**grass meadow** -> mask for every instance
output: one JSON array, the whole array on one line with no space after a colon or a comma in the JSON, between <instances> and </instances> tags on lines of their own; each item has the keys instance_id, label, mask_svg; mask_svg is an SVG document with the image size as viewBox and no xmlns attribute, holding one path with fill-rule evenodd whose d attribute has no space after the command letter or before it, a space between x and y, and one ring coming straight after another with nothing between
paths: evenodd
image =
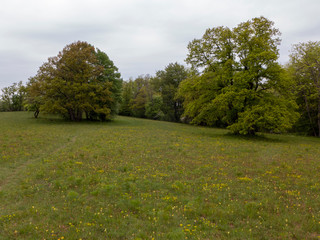
<instances>
[{"instance_id":1,"label":"grass meadow","mask_svg":"<svg viewBox=\"0 0 320 240\"><path fill-rule=\"evenodd\" d=\"M0 239L83 239L268 239L320 239L320 138L285 135L272 135L266 134L250 138L230 135L227 130L192 126L180 124L123 117L117 117L114 121L106 123L94 122L71 123L60 119L42 115L40 119L32 119L32 113L0 113Z\"/></svg>"}]
</instances>

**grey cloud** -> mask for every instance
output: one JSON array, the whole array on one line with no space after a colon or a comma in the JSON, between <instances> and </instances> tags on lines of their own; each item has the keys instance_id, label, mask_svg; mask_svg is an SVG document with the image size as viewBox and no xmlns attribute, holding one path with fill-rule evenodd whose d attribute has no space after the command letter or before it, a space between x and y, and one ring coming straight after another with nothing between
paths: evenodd
<instances>
[{"instance_id":1,"label":"grey cloud","mask_svg":"<svg viewBox=\"0 0 320 240\"><path fill-rule=\"evenodd\" d=\"M22 81L25 83L28 77L32 76L36 73L39 62L33 61L25 57L18 52L5 51L1 51L0 54L0 89L1 89L8 86L13 84L11 83Z\"/></svg>"},{"instance_id":2,"label":"grey cloud","mask_svg":"<svg viewBox=\"0 0 320 240\"><path fill-rule=\"evenodd\" d=\"M45 0L2 0L2 5L0 11L0 30L1 34L0 43L0 89L10 83L28 79L48 57L56 55L65 45L78 40L86 41L106 52L115 63L124 78L135 77L141 74L153 74L171 62L177 62L184 63L187 53L187 43L195 38L200 38L206 29L223 25L231 28L242 22L262 15L274 21L276 26L282 33L282 44L280 50L281 55L280 60L284 64L288 59L288 51L295 42L320 39L319 27L320 17L317 13L320 6L320 0L271 0L267 1L245 0L227 0L223 1L201 0L122 0L116 1L104 0L93 0L89 1L79 0L57 0L53 1Z\"/></svg>"}]
</instances>

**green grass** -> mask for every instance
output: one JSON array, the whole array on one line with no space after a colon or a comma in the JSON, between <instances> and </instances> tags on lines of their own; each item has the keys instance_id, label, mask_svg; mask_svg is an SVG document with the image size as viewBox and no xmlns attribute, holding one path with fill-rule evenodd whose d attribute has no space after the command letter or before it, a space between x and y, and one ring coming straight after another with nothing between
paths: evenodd
<instances>
[{"instance_id":1,"label":"green grass","mask_svg":"<svg viewBox=\"0 0 320 240\"><path fill-rule=\"evenodd\" d=\"M252 138L232 136L226 130L191 126L187 125L122 117L117 117L115 121L107 123L93 122L70 123L56 118L43 117L39 119L33 119L31 113L0 113L0 239L320 239L320 139L285 135L265 135Z\"/></svg>"}]
</instances>

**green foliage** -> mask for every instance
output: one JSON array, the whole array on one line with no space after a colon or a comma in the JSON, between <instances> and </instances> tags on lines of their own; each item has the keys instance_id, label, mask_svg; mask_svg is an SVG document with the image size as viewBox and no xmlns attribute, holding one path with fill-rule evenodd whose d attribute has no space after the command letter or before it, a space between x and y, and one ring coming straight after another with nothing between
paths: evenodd
<instances>
[{"instance_id":1,"label":"green foliage","mask_svg":"<svg viewBox=\"0 0 320 240\"><path fill-rule=\"evenodd\" d=\"M107 55L99 50L96 52L94 47L88 43L79 41L66 46L56 57L49 58L48 61L41 66L36 76L30 79L28 85L28 101L30 108L35 110L36 112L40 110L49 113L57 113L68 119L75 121L80 121L85 113L88 119L92 119L107 120L118 111L118 106L120 98L121 84L120 74L117 71L117 69Z\"/></svg>"},{"instance_id":2,"label":"green foliage","mask_svg":"<svg viewBox=\"0 0 320 240\"><path fill-rule=\"evenodd\" d=\"M163 105L163 100L161 96L162 95L155 95L157 94L153 95L151 101L149 101L146 105L146 109L145 113L146 117L150 119L163 120L164 116L164 114L161 109L162 109Z\"/></svg>"},{"instance_id":3,"label":"green foliage","mask_svg":"<svg viewBox=\"0 0 320 240\"><path fill-rule=\"evenodd\" d=\"M143 118L147 116L145 114L146 110L146 106L148 102L152 99L153 91L151 84L151 76L146 75L144 76L140 76L133 80L128 81L123 83L122 99L123 99L120 112L121 115L129 116L133 116Z\"/></svg>"},{"instance_id":4,"label":"green foliage","mask_svg":"<svg viewBox=\"0 0 320 240\"><path fill-rule=\"evenodd\" d=\"M110 87L111 96L112 102L111 100L110 107L109 105L111 112L109 114L114 115L118 114L120 106L122 99L121 92L122 94L122 82L121 75L118 71L118 69L110 59L107 55L107 54L97 49L96 56L98 60L100 65L104 68L104 73L100 76L99 77L99 81L102 82L107 82L111 83L111 89Z\"/></svg>"},{"instance_id":5,"label":"green foliage","mask_svg":"<svg viewBox=\"0 0 320 240\"><path fill-rule=\"evenodd\" d=\"M296 129L297 131L316 136L320 136L320 42L308 42L294 45L290 57L290 64L289 62L288 70L294 82L293 85L293 90L295 93L297 98L297 102L299 106L299 110L301 117L296 125Z\"/></svg>"},{"instance_id":6,"label":"green foliage","mask_svg":"<svg viewBox=\"0 0 320 240\"><path fill-rule=\"evenodd\" d=\"M207 29L205 33L201 39L195 39L188 44L189 53L187 57L186 62L190 64L194 70L198 70L203 69L207 72L212 70L213 72L222 67L230 68L232 69L234 64L234 51L235 47L233 39L234 38L234 34L229 28L225 27L216 27L218 28ZM224 63L222 66L219 62ZM232 75L232 71L230 72Z\"/></svg>"},{"instance_id":7,"label":"green foliage","mask_svg":"<svg viewBox=\"0 0 320 240\"><path fill-rule=\"evenodd\" d=\"M146 105L148 101L148 98L146 86L142 86L136 94L134 98L132 99L131 104L131 108L133 115L133 116L142 118L145 117Z\"/></svg>"},{"instance_id":8,"label":"green foliage","mask_svg":"<svg viewBox=\"0 0 320 240\"><path fill-rule=\"evenodd\" d=\"M239 117L236 123L233 124L228 127L233 133L238 133L244 135L253 134L258 131L277 133L282 133L285 129L290 129L295 122L299 115L299 114L295 112L296 108L296 104L293 100L289 102L283 98L275 98L271 95L269 101L264 99L262 104L253 105L251 108L247 108L244 112L239 113Z\"/></svg>"},{"instance_id":9,"label":"green foliage","mask_svg":"<svg viewBox=\"0 0 320 240\"><path fill-rule=\"evenodd\" d=\"M126 116L145 117L153 119L160 119L162 120L179 122L183 111L182 100L181 98L177 97L177 92L180 82L186 78L188 73L184 66L177 63L171 63L163 70L157 72L155 78L148 75L144 76L140 76L134 80L132 80L123 83L122 97L123 101L121 107L120 114Z\"/></svg>"},{"instance_id":10,"label":"green foliage","mask_svg":"<svg viewBox=\"0 0 320 240\"><path fill-rule=\"evenodd\" d=\"M234 133L248 135L252 135L259 131L283 132L291 128L298 116L295 112L295 106L287 95L281 96L281 86L286 85L286 79L282 78L284 71L277 62L280 30L273 28L273 23L262 16L240 24L232 30L224 27L220 27L207 30L202 38L193 40L188 46L189 54L186 60L195 70L202 70L203 74L199 76L196 74L181 83L179 91L179 96L184 98L185 118L192 118L192 123L213 126L228 126Z\"/></svg>"},{"instance_id":11,"label":"green foliage","mask_svg":"<svg viewBox=\"0 0 320 240\"><path fill-rule=\"evenodd\" d=\"M187 78L187 71L184 66L177 63L170 63L165 69L157 72L154 80L153 81L155 92L159 93L162 97L163 101L162 111L164 115L164 120L176 122L179 122L183 111L182 100L177 95L178 86L183 80Z\"/></svg>"},{"instance_id":12,"label":"green foliage","mask_svg":"<svg viewBox=\"0 0 320 240\"><path fill-rule=\"evenodd\" d=\"M0 100L0 111L22 111L24 110L24 106L25 92L26 92L25 88L22 83L22 81L18 82L20 83L15 83L8 87L3 88L2 90L2 94Z\"/></svg>"},{"instance_id":13,"label":"green foliage","mask_svg":"<svg viewBox=\"0 0 320 240\"><path fill-rule=\"evenodd\" d=\"M40 108L44 103L44 97L45 93L43 88L40 85L44 83L39 79L39 75L31 78L29 78L29 82L27 83L26 92L27 92L26 97L25 106L28 111L33 111L34 113L34 117L37 118L40 112Z\"/></svg>"},{"instance_id":14,"label":"green foliage","mask_svg":"<svg viewBox=\"0 0 320 240\"><path fill-rule=\"evenodd\" d=\"M127 116L131 116L133 115L131 107L131 101L133 98L133 86L134 84L132 80L131 80L127 82L123 82L122 93L122 101L119 114L122 115Z\"/></svg>"},{"instance_id":15,"label":"green foliage","mask_svg":"<svg viewBox=\"0 0 320 240\"><path fill-rule=\"evenodd\" d=\"M178 93L178 97L185 99L183 103L184 105L184 116L193 119L191 123L200 125L205 123L202 116L204 115L206 111L204 108L216 98L218 92L221 91L222 86L220 84L217 80L215 72L208 72L199 76L195 75L181 82L179 86ZM214 119L212 123L207 125L211 125L222 126L218 124L218 119ZM206 117L207 121L209 116L214 117L214 116L210 114Z\"/></svg>"},{"instance_id":16,"label":"green foliage","mask_svg":"<svg viewBox=\"0 0 320 240\"><path fill-rule=\"evenodd\" d=\"M4 112L6 110L5 105L0 98L0 112Z\"/></svg>"}]
</instances>

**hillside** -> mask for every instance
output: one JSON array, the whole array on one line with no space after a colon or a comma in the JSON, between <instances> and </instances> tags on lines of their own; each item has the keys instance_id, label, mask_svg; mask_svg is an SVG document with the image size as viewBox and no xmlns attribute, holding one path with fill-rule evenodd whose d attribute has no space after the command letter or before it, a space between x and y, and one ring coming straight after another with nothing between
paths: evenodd
<instances>
[{"instance_id":1,"label":"hillside","mask_svg":"<svg viewBox=\"0 0 320 240\"><path fill-rule=\"evenodd\" d=\"M72 123L48 116L33 120L31 113L0 113L0 239L318 239L320 235L320 139L315 138L285 135L264 135L251 138L229 135L227 130L192 126L181 124L123 117L117 117L112 123L88 122Z\"/></svg>"}]
</instances>

